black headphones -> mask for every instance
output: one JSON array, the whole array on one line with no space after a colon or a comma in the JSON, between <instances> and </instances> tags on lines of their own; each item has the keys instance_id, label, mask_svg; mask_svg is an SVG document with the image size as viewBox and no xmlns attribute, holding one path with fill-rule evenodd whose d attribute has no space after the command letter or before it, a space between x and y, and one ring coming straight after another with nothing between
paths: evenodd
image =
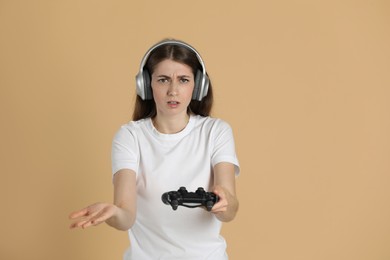
<instances>
[{"instance_id":1,"label":"black headphones","mask_svg":"<svg viewBox=\"0 0 390 260\"><path fill-rule=\"evenodd\" d=\"M194 52L197 56L198 60L202 67L202 71L198 70L195 76L195 84L193 92L192 99L200 101L207 95L209 84L209 79L207 75L204 63L199 53L191 46L181 41L173 40L166 40L156 44L149 49L144 56L141 62L139 73L136 76L136 85L137 95L141 97L142 100L152 100L153 98L151 84L151 76L148 71L144 68L147 61L152 51L159 47L163 45L176 45L185 47Z\"/></svg>"}]
</instances>

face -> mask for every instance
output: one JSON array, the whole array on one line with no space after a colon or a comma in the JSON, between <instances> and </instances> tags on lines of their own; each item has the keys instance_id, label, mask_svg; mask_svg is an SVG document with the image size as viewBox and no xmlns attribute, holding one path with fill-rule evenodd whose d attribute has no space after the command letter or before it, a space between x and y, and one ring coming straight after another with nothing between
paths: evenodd
<instances>
[{"instance_id":1,"label":"face","mask_svg":"<svg viewBox=\"0 0 390 260\"><path fill-rule=\"evenodd\" d=\"M157 64L151 77L151 84L153 92L153 96L156 104L157 116L186 116L188 106L191 101L194 87L194 75L191 68L187 65L173 61L173 60L166 59Z\"/></svg>"}]
</instances>

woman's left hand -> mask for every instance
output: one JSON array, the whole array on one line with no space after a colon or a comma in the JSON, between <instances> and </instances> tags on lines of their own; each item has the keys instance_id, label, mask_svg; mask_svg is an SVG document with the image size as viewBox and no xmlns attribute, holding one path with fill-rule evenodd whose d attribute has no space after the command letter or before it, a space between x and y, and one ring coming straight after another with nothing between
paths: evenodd
<instances>
[{"instance_id":1,"label":"woman's left hand","mask_svg":"<svg viewBox=\"0 0 390 260\"><path fill-rule=\"evenodd\" d=\"M211 211L212 213L216 214L227 211L229 204L228 195L228 191L227 191L221 186L215 186L213 190L213 194L214 192L218 197L219 200L218 201L213 207Z\"/></svg>"}]
</instances>

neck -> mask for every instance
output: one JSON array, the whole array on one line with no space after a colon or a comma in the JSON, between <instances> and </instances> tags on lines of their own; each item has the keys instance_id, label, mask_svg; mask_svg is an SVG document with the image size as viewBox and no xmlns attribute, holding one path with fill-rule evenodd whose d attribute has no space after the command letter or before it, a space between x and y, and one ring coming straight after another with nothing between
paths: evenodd
<instances>
[{"instance_id":1,"label":"neck","mask_svg":"<svg viewBox=\"0 0 390 260\"><path fill-rule=\"evenodd\" d=\"M154 126L160 133L167 134L174 134L179 132L183 130L187 125L189 121L190 116L187 114L183 117L184 116L178 117L172 117L166 118L157 115L156 117L152 118L152 121Z\"/></svg>"}]
</instances>

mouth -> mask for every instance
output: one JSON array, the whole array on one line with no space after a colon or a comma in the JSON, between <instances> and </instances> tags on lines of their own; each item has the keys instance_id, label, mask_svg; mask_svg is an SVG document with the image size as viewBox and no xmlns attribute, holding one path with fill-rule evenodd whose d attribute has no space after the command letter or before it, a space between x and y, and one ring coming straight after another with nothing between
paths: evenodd
<instances>
[{"instance_id":1,"label":"mouth","mask_svg":"<svg viewBox=\"0 0 390 260\"><path fill-rule=\"evenodd\" d=\"M174 108L178 107L180 103L181 102L175 101L168 101L167 103L169 107Z\"/></svg>"}]
</instances>

